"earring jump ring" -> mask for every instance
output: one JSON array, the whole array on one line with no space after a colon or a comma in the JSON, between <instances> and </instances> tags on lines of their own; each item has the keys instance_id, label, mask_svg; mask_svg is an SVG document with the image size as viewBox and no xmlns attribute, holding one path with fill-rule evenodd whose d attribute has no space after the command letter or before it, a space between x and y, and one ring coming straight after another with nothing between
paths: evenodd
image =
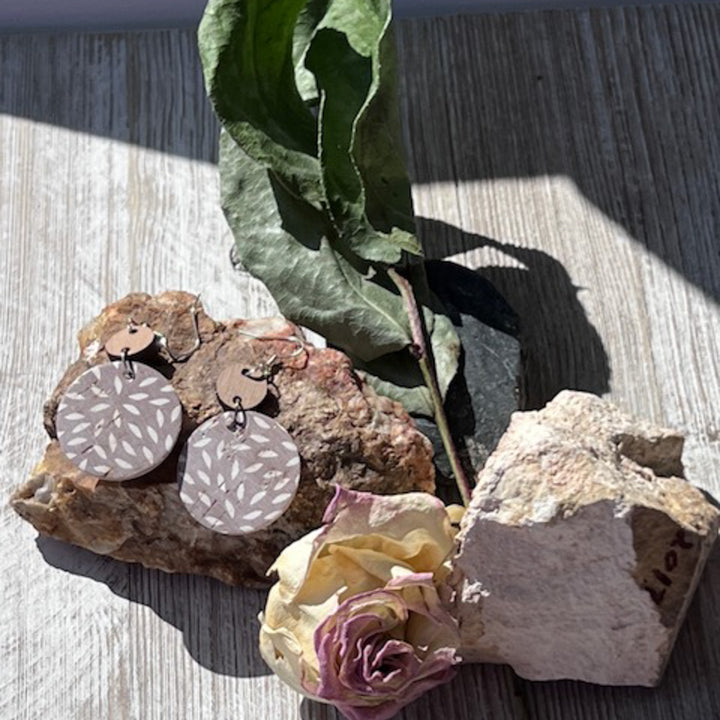
<instances>
[{"instance_id":1,"label":"earring jump ring","mask_svg":"<svg viewBox=\"0 0 720 720\"><path fill-rule=\"evenodd\" d=\"M130 380L135 380L136 374L132 362L129 358L129 348L125 347L122 350L121 360L123 367L123 373L126 378Z\"/></svg>"},{"instance_id":2,"label":"earring jump ring","mask_svg":"<svg viewBox=\"0 0 720 720\"><path fill-rule=\"evenodd\" d=\"M236 396L233 398L234 404L234 412L231 424L231 430L240 431L244 430L247 424L247 415L242 403L240 396Z\"/></svg>"}]
</instances>

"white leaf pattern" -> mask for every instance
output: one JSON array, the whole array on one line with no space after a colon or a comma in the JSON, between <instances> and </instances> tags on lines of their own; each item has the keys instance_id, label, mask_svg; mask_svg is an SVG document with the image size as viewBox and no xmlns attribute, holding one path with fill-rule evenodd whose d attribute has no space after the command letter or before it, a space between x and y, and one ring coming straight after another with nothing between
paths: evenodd
<instances>
[{"instance_id":1,"label":"white leaf pattern","mask_svg":"<svg viewBox=\"0 0 720 720\"><path fill-rule=\"evenodd\" d=\"M137 374L134 381L124 376L122 362L115 361L95 366L76 379L62 398L56 420L58 442L70 461L82 469L108 480L121 480L134 478L149 472L167 457L174 447L180 429L182 413L181 406L170 385L153 369L140 363L133 364ZM154 420L151 425L145 425L139 419L143 417ZM127 440L143 440L139 447ZM80 456L73 448L81 448ZM130 421L129 417L137 418L136 422ZM153 406L152 400L161 401Z\"/></svg>"},{"instance_id":2,"label":"white leaf pattern","mask_svg":"<svg viewBox=\"0 0 720 720\"><path fill-rule=\"evenodd\" d=\"M250 505L254 505L265 497L267 493L264 491L260 491L253 495L253 496L250 501Z\"/></svg>"},{"instance_id":3,"label":"white leaf pattern","mask_svg":"<svg viewBox=\"0 0 720 720\"><path fill-rule=\"evenodd\" d=\"M196 472L199 479L205 484L209 486L210 484L210 478L208 474L202 470L197 468Z\"/></svg>"},{"instance_id":4,"label":"white leaf pattern","mask_svg":"<svg viewBox=\"0 0 720 720\"><path fill-rule=\"evenodd\" d=\"M187 443L178 478L182 502L196 521L218 533L234 535L255 532L274 522L286 511L296 492L300 475L297 448L285 430L271 419L252 411L246 413L247 426L244 433L232 429L233 412L229 411L205 421L193 434ZM184 480L191 477L204 484L199 487L195 485L184 485ZM286 466L295 459L296 465L292 469ZM222 517L222 523L216 524L217 516ZM282 485L282 492L278 494L277 485ZM205 496L211 500L209 505L204 500Z\"/></svg>"}]
</instances>

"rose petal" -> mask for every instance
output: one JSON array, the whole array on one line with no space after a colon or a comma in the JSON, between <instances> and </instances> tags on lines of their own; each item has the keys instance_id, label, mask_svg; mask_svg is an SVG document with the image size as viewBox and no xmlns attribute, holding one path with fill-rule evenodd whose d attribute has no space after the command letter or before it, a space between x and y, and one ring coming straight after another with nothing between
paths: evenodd
<instances>
[{"instance_id":1,"label":"rose petal","mask_svg":"<svg viewBox=\"0 0 720 720\"><path fill-rule=\"evenodd\" d=\"M381 496L353 491L337 486L335 496L326 510L323 520L325 524L324 532L316 538L317 553L328 543L341 543L352 538L359 538L361 543L365 537L375 536L383 540L383 548L373 548L380 552L385 546L392 547L395 552L387 553L391 557L405 561L415 572L434 571L447 557L453 549L454 533L445 507L439 499L426 493L410 493L395 495Z\"/></svg>"},{"instance_id":2,"label":"rose petal","mask_svg":"<svg viewBox=\"0 0 720 720\"><path fill-rule=\"evenodd\" d=\"M456 623L442 607L433 584L431 573L417 573L399 578L384 588L354 596L339 605L335 612L318 626L314 638L319 665L319 681L316 687L318 697L335 704L350 717L365 718L390 717L403 706L436 685L449 681L454 675L453 667L458 661L455 652L459 640ZM408 639L413 634L429 640L428 644L416 644ZM413 622L419 626L414 631Z\"/></svg>"}]
</instances>

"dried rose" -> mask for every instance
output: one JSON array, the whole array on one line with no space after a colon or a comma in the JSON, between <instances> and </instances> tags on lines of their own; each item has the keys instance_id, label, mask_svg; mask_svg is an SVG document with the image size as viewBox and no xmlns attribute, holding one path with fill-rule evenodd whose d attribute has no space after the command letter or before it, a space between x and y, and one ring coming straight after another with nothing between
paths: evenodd
<instances>
[{"instance_id":1,"label":"dried rose","mask_svg":"<svg viewBox=\"0 0 720 720\"><path fill-rule=\"evenodd\" d=\"M367 707L366 700L358 695L341 699L322 698L321 693L330 692L332 668L337 666L339 656L315 650L324 632L329 630L333 617L346 618L348 610L366 593L387 592L379 596L388 603L386 617L396 617L396 633L403 633L403 651L408 655L405 670L382 683L382 663L375 667L374 714L355 715L362 718L385 717L383 703L395 710L399 707L395 682L404 682L403 704L417 696L408 690L413 684L410 672L417 671L418 694L429 687L428 679L437 684L449 678L449 664L445 663L445 671L440 671L440 660L453 657L458 640L452 619L442 611L436 588L446 578L448 559L453 550L455 531L450 521L457 519L457 512L446 508L437 498L420 492L386 497L338 489L326 512L323 526L285 549L272 568L278 572L279 581L270 591L260 635L260 649L265 660L282 679L304 695L342 705L347 714L356 700L358 707ZM441 645L415 644L432 627ZM401 621L403 604L408 614L407 621ZM388 645L387 653L401 646ZM413 648L414 660L410 661L409 648ZM383 602L379 601L373 605L378 611ZM389 690L383 698L382 687Z\"/></svg>"},{"instance_id":2,"label":"dried rose","mask_svg":"<svg viewBox=\"0 0 720 720\"><path fill-rule=\"evenodd\" d=\"M418 574L404 576L392 581L384 588L354 596L347 600L316 629L314 636L320 671L320 682L317 688L310 688L319 699L333 703L351 720L385 720L396 714L402 707L436 686L452 679L457 658L455 650L459 643L456 622L441 605L431 574Z\"/></svg>"}]
</instances>

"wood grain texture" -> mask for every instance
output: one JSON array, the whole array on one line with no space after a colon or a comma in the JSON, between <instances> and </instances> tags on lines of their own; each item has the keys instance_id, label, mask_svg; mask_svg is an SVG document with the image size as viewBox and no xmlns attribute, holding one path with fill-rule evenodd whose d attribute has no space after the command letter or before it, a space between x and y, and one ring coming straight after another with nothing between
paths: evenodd
<instances>
[{"instance_id":1,"label":"wood grain texture","mask_svg":"<svg viewBox=\"0 0 720 720\"><path fill-rule=\"evenodd\" d=\"M536 407L564 386L606 394L632 411L687 431L686 469L691 481L720 496L720 391L716 358L720 356L720 134L718 125L720 4L707 4L403 21L398 30L415 201L424 240L433 256L452 256L496 281L524 320L526 357L525 401ZM26 476L42 448L41 404L75 352L74 333L105 304L131 290L178 288L200 292L215 316L270 315L275 306L260 284L228 268L230 237L217 205L216 124L204 98L192 32L175 31L120 35L8 36L0 40L0 322L7 349L0 365L3 498ZM262 717L321 720L339 717L331 708L304 702L268 674L255 649L262 594L228 588L207 579L150 572L41 539L2 503L0 522L4 551L0 559L0 718L26 720L49 716L65 720L185 718L241 720ZM517 679L506 667L464 667L458 678L405 709L402 719L583 720L720 718L720 553L714 553L661 687L655 690L600 688L571 682L534 684Z\"/></svg>"}]
</instances>

